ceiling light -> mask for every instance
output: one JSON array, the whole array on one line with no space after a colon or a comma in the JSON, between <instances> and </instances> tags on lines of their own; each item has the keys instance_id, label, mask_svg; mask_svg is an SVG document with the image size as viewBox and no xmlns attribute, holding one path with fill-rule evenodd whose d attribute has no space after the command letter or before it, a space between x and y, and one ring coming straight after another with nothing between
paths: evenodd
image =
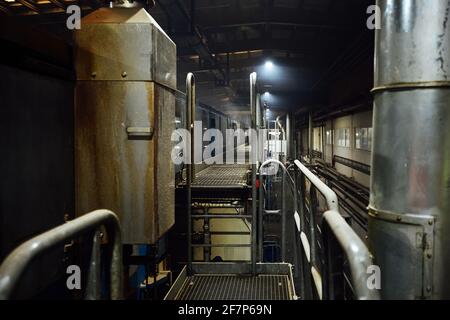
<instances>
[{"instance_id":1,"label":"ceiling light","mask_svg":"<svg viewBox=\"0 0 450 320\"><path fill-rule=\"evenodd\" d=\"M271 69L273 67L273 63L269 60L265 62L265 68L267 69Z\"/></svg>"}]
</instances>

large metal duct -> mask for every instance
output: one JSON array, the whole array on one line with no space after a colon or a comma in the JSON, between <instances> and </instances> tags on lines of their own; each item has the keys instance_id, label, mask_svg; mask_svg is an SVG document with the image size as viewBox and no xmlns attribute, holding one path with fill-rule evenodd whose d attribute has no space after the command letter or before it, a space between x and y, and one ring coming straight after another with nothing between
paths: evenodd
<instances>
[{"instance_id":1,"label":"large metal duct","mask_svg":"<svg viewBox=\"0 0 450 320\"><path fill-rule=\"evenodd\" d=\"M376 2L381 9L381 30L376 30L374 108L374 139L373 143L369 230L369 242L376 261L381 270L381 296L385 299L450 299L450 293L450 219L450 1L438 0L380 0Z\"/></svg>"},{"instance_id":2,"label":"large metal duct","mask_svg":"<svg viewBox=\"0 0 450 320\"><path fill-rule=\"evenodd\" d=\"M174 167L171 160L171 135L175 127L176 47L154 20L143 8L102 8L81 19L81 30L75 32L75 62L77 79L75 97L75 156L76 178L76 212L88 212L96 209L105 208L116 212L121 222L124 244L145 244L154 243L174 224Z\"/></svg>"}]
</instances>

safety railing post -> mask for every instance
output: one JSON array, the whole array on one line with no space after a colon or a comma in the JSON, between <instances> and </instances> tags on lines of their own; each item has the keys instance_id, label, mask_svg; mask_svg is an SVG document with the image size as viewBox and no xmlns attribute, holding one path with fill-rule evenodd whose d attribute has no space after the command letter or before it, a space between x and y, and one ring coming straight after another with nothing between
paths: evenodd
<instances>
[{"instance_id":1,"label":"safety railing post","mask_svg":"<svg viewBox=\"0 0 450 320\"><path fill-rule=\"evenodd\" d=\"M89 265L87 279L87 285L85 295L85 300L96 300L100 299L101 293L100 283L101 281L101 252L100 248L101 242L100 235L100 231L97 229L93 234L92 241L90 262Z\"/></svg>"},{"instance_id":2,"label":"safety railing post","mask_svg":"<svg viewBox=\"0 0 450 320\"><path fill-rule=\"evenodd\" d=\"M195 143L194 134L195 108L196 101L195 100L195 78L192 73L188 73L186 79L186 130L190 132L190 149L188 153L189 158L185 157L185 162L187 159L186 168L186 198L187 220L187 243L188 247L187 258L187 270L188 274L192 274L192 258L193 260L192 240L192 183L195 177L194 158L194 141Z\"/></svg>"},{"instance_id":3,"label":"safety railing post","mask_svg":"<svg viewBox=\"0 0 450 320\"><path fill-rule=\"evenodd\" d=\"M258 223L258 235L259 259L262 263L264 257L263 254L263 216L265 205L264 189L265 183L265 178L263 174L260 169L259 176L259 202Z\"/></svg>"},{"instance_id":4,"label":"safety railing post","mask_svg":"<svg viewBox=\"0 0 450 320\"><path fill-rule=\"evenodd\" d=\"M286 173L283 169L282 172L282 185L281 189L282 197L281 221L282 226L281 229L281 256L282 262L286 262L286 217L287 213L286 202L286 192L285 188L286 178Z\"/></svg>"},{"instance_id":5,"label":"safety railing post","mask_svg":"<svg viewBox=\"0 0 450 320\"><path fill-rule=\"evenodd\" d=\"M114 300L123 298L123 286L122 279L123 275L122 264L122 247L120 225L119 221L116 215L111 211L102 209L88 213L66 223L41 234L25 242L11 252L0 266L0 300L11 298L23 274L28 268L33 260L59 245L64 245L67 241L83 235L97 231L100 226L104 226L108 237L108 246L110 249L110 259L108 262L110 265L110 298ZM98 252L100 244L99 241L93 244L92 254L94 261L90 261L90 271L93 279L98 279L100 261ZM100 283L97 281L90 289L86 296L94 298L99 296L97 286Z\"/></svg>"},{"instance_id":6,"label":"safety railing post","mask_svg":"<svg viewBox=\"0 0 450 320\"><path fill-rule=\"evenodd\" d=\"M251 155L250 157L252 165L252 224L252 240L251 261L253 274L256 274L257 244L257 205L256 174L257 168L255 160ZM256 106L257 108L256 99L256 80L257 76L256 72L250 73L250 96L251 118L251 128L256 131ZM251 145L251 154L257 154L254 149L256 146Z\"/></svg>"}]
</instances>

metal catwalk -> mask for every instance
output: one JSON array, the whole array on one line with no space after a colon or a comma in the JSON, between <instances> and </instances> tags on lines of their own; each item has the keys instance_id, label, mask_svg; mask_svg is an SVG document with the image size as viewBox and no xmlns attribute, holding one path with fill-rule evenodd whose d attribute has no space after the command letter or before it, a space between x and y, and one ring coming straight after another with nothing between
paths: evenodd
<instances>
[{"instance_id":1,"label":"metal catwalk","mask_svg":"<svg viewBox=\"0 0 450 320\"><path fill-rule=\"evenodd\" d=\"M198 173L195 179L192 184L193 188L200 187L213 187L217 188L226 187L240 187L247 186L247 172L250 166L246 165L211 165Z\"/></svg>"},{"instance_id":2,"label":"metal catwalk","mask_svg":"<svg viewBox=\"0 0 450 320\"><path fill-rule=\"evenodd\" d=\"M292 291L288 275L260 275L252 276L230 275L196 275L187 278L184 282L183 287L175 298L175 300L268 300L288 300L292 299Z\"/></svg>"},{"instance_id":3,"label":"metal catwalk","mask_svg":"<svg viewBox=\"0 0 450 320\"><path fill-rule=\"evenodd\" d=\"M293 300L297 299L292 274L292 265L285 263L256 263L256 273L251 273L251 263L205 263L199 262L192 264L192 269L189 274L187 266L182 271L166 296L164 300L277 300Z\"/></svg>"}]
</instances>

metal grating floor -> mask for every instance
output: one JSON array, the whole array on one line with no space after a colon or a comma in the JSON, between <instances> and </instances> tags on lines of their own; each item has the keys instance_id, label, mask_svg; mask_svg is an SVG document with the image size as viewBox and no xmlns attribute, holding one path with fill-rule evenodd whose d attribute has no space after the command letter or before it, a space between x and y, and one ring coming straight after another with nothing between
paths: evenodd
<instances>
[{"instance_id":1,"label":"metal grating floor","mask_svg":"<svg viewBox=\"0 0 450 320\"><path fill-rule=\"evenodd\" d=\"M181 289L174 300L289 300L293 299L292 293L288 275L267 275L249 276L227 275L197 275L186 278Z\"/></svg>"},{"instance_id":2,"label":"metal grating floor","mask_svg":"<svg viewBox=\"0 0 450 320\"><path fill-rule=\"evenodd\" d=\"M195 186L241 186L246 185L246 174L248 169L248 165L212 165L198 173L192 185Z\"/></svg>"}]
</instances>

